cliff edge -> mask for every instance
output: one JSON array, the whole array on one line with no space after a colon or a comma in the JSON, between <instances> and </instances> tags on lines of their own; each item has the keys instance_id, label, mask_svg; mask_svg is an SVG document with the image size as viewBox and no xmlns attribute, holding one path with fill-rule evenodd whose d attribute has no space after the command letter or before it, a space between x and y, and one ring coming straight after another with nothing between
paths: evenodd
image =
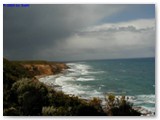
<instances>
[{"instance_id":1,"label":"cliff edge","mask_svg":"<svg viewBox=\"0 0 160 120\"><path fill-rule=\"evenodd\" d=\"M64 63L58 63L46 62L44 63L22 63L22 66L35 76L51 75L53 75L59 73L68 68L70 68Z\"/></svg>"}]
</instances>

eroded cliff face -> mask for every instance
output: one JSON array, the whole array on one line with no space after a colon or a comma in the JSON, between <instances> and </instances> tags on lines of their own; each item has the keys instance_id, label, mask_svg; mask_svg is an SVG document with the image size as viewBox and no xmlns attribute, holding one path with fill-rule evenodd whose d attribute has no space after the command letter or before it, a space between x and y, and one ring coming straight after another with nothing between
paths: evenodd
<instances>
[{"instance_id":1,"label":"eroded cliff face","mask_svg":"<svg viewBox=\"0 0 160 120\"><path fill-rule=\"evenodd\" d=\"M24 67L35 76L46 75L52 75L62 72L63 70L68 68L68 66L66 64L62 63L54 63L42 64L44 63L40 64L35 64L37 63L31 64L27 63L22 65L24 66Z\"/></svg>"}]
</instances>

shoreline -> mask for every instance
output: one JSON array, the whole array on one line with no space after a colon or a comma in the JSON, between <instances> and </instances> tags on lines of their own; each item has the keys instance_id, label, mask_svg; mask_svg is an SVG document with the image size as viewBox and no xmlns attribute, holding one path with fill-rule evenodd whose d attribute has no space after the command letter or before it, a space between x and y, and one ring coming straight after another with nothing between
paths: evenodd
<instances>
[{"instance_id":1,"label":"shoreline","mask_svg":"<svg viewBox=\"0 0 160 120\"><path fill-rule=\"evenodd\" d=\"M54 90L63 92L65 94L71 96L77 96L74 94L68 94L64 92L61 88L63 87L59 85L57 85L55 84L55 80L54 78L54 82L50 84L46 84L46 83L39 80L40 79L45 79L50 76L55 76L59 74L61 73L59 73L57 74L51 75L47 75L35 76L37 77L39 82L41 82L50 87L53 87ZM155 116L155 112L150 111L147 109L140 106L133 106L133 109L139 111L141 114L141 116ZM86 102L90 100L92 99L90 98L91 99L83 98L83 97L78 95L77 97L86 101ZM102 108L105 110L106 109L105 104L103 104L101 103ZM93 96L92 98L94 98Z\"/></svg>"},{"instance_id":2,"label":"shoreline","mask_svg":"<svg viewBox=\"0 0 160 120\"><path fill-rule=\"evenodd\" d=\"M53 89L57 90L55 91L60 91L67 95L71 96L75 95L74 96L80 97L79 98L84 100L87 101L92 99L94 97L90 98L84 98L83 96L74 94L75 93L69 93L69 94L65 92L62 88L63 86L55 84L56 78L60 77L61 75L59 74L62 74L62 77L65 72L66 70L67 72L69 67L66 63L65 65L67 66L67 69L64 69L58 73L50 75L43 75L35 76L38 80L48 86L53 87L54 87ZM135 105L134 107L133 105L133 109L134 109L142 113L142 116L154 116L155 114L155 112L143 107ZM47 78L49 78L49 76L54 76L53 78L53 82L47 81ZM102 108L105 108L105 104L102 104ZM41 81L38 79L42 79ZM104 98L100 98L101 100ZM132 102L133 101L129 102L132 103ZM42 82L45 81L47 82ZM105 94L104 97L105 99ZM44 81L43 79L44 77Z\"/></svg>"},{"instance_id":3,"label":"shoreline","mask_svg":"<svg viewBox=\"0 0 160 120\"><path fill-rule=\"evenodd\" d=\"M51 75L38 75L33 77L35 77L35 78L39 80L41 78L43 78Z\"/></svg>"}]
</instances>

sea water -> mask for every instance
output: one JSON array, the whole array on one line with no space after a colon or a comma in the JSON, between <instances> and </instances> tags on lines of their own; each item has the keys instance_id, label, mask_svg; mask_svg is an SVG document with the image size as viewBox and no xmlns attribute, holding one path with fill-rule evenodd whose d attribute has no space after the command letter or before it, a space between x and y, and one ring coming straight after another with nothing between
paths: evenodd
<instances>
[{"instance_id":1,"label":"sea water","mask_svg":"<svg viewBox=\"0 0 160 120\"><path fill-rule=\"evenodd\" d=\"M64 71L62 74L60 74L43 78L40 79L40 81L45 83L45 84L53 86L56 85L60 86L60 88L65 94L69 94L73 95L78 96L85 99L91 99L94 97L98 97L103 100L108 93L111 93L117 96L119 96L124 95L129 97L129 101L133 103L134 106L138 106L146 109L150 111L155 112L155 58L139 58L135 59L127 59L105 60L97 60L87 61L71 62L66 64L69 66L69 69Z\"/></svg>"}]
</instances>

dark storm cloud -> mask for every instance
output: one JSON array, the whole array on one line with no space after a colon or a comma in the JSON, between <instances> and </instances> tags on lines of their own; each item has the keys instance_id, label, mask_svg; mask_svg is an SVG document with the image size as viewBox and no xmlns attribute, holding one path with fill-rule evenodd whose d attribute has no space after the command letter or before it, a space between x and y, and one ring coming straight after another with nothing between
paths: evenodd
<instances>
[{"instance_id":1,"label":"dark storm cloud","mask_svg":"<svg viewBox=\"0 0 160 120\"><path fill-rule=\"evenodd\" d=\"M67 60L90 59L111 58L139 56L154 56L155 24L154 25L155 19L147 20L144 19L135 21L119 23L109 24L100 23L101 20L125 10L127 5L58 5L32 5L28 8L4 8L3 15L3 33L4 53L4 57L11 59L33 59L60 60ZM138 52L139 49L142 52Z\"/></svg>"},{"instance_id":2,"label":"dark storm cloud","mask_svg":"<svg viewBox=\"0 0 160 120\"><path fill-rule=\"evenodd\" d=\"M39 5L31 5L30 8L5 8L4 11L4 54L7 55L8 53L9 57L8 55L7 57L25 59L29 57L33 58L37 51L46 47L51 47L49 46L55 42L53 41L60 40L65 37L70 35L73 29L72 26L66 26L68 25L64 19L63 20L63 16L66 14L59 11L64 7L59 8L58 6L53 7L50 5L45 6ZM13 54L15 53L19 55L17 55Z\"/></svg>"},{"instance_id":3,"label":"dark storm cloud","mask_svg":"<svg viewBox=\"0 0 160 120\"><path fill-rule=\"evenodd\" d=\"M104 17L104 15L108 15L112 13L118 9L116 8L115 10L111 10L112 6L108 6L108 12L106 12L106 5L52 5L30 5L30 7L28 8L4 8L4 13L3 11L4 17L3 22L4 28L4 56L8 58L15 59L37 59L37 57L41 58L41 56L37 54L44 50L43 49L52 47L56 46L56 43L61 41L68 37L76 31L85 26L91 25L97 21L98 20ZM119 8L122 8L122 6L119 6Z\"/></svg>"}]
</instances>

